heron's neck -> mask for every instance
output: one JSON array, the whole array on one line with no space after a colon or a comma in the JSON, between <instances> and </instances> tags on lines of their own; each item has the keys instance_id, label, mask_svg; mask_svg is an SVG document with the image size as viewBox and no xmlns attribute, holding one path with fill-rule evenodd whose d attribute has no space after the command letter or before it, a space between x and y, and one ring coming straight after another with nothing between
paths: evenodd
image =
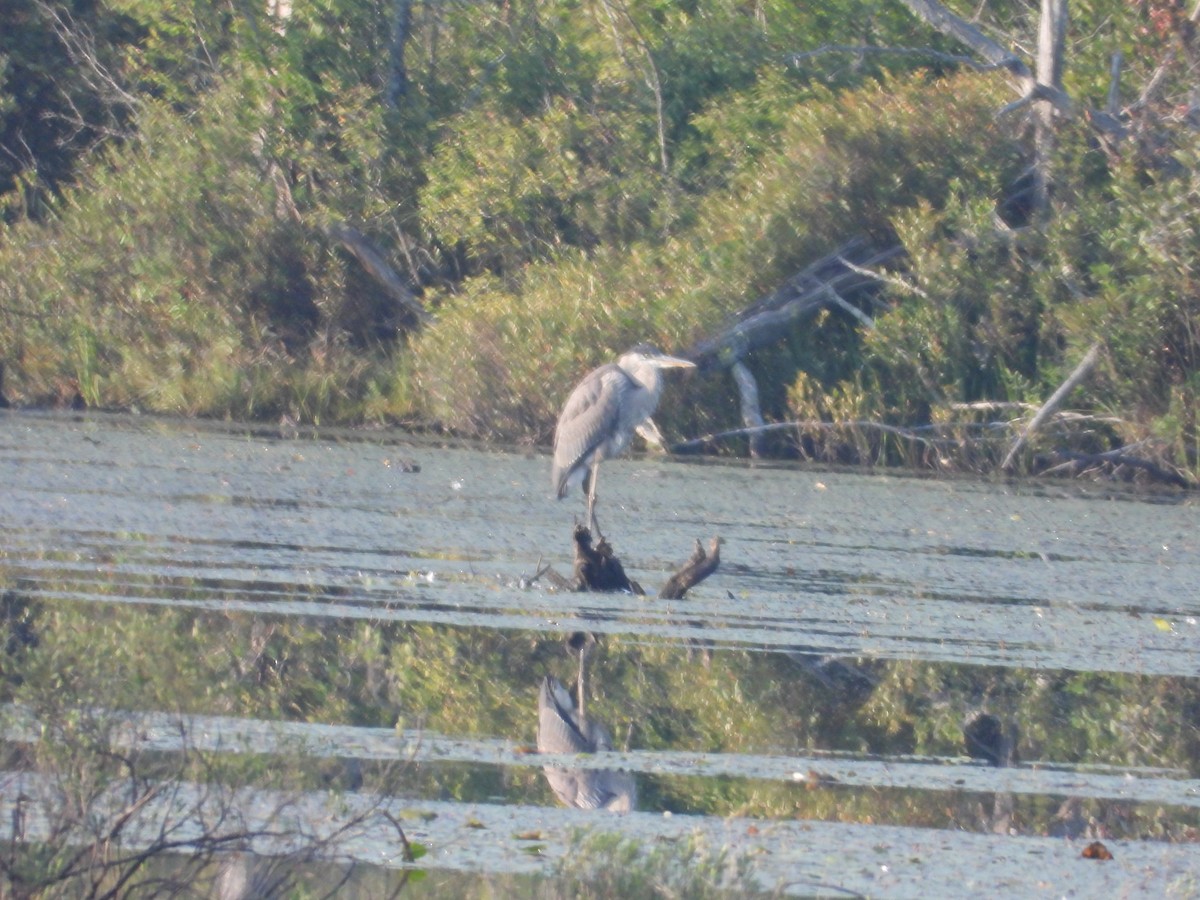
<instances>
[{"instance_id":1,"label":"heron's neck","mask_svg":"<svg viewBox=\"0 0 1200 900\"><path fill-rule=\"evenodd\" d=\"M632 374L634 378L651 396L656 403L663 390L664 381L661 372L658 368L646 367L635 370Z\"/></svg>"}]
</instances>

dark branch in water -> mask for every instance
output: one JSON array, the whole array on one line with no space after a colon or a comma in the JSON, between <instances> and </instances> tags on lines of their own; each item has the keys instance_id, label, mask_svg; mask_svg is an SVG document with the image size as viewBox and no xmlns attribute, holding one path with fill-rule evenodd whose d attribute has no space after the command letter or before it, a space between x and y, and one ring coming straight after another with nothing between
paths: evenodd
<instances>
[{"instance_id":1,"label":"dark branch in water","mask_svg":"<svg viewBox=\"0 0 1200 900\"><path fill-rule=\"evenodd\" d=\"M599 542L593 549L591 533L586 526L580 525L575 528L573 535L575 550L573 591L613 592L626 591L641 596L645 593L639 584L628 579L620 562L607 540L602 535Z\"/></svg>"},{"instance_id":2,"label":"dark branch in water","mask_svg":"<svg viewBox=\"0 0 1200 900\"><path fill-rule=\"evenodd\" d=\"M718 568L720 560L719 549L721 541L719 537L713 537L710 542L707 555L699 540L695 542L695 550L687 562L673 575L659 592L659 599L680 600L689 589L704 580Z\"/></svg>"}]
</instances>

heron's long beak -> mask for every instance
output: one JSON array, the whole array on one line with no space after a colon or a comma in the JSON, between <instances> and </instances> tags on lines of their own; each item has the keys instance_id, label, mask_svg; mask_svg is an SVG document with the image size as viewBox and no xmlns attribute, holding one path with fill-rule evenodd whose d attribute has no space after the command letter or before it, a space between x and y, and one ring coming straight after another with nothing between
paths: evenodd
<instances>
[{"instance_id":1,"label":"heron's long beak","mask_svg":"<svg viewBox=\"0 0 1200 900\"><path fill-rule=\"evenodd\" d=\"M653 359L652 361L655 366L661 368L695 368L696 364L692 361L677 357L668 356L664 355Z\"/></svg>"}]
</instances>

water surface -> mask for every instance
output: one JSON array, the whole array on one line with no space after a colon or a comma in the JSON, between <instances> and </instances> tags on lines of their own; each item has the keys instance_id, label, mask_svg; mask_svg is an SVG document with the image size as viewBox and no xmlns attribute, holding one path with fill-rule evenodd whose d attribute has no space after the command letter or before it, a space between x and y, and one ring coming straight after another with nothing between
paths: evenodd
<instances>
[{"instance_id":1,"label":"water surface","mask_svg":"<svg viewBox=\"0 0 1200 900\"><path fill-rule=\"evenodd\" d=\"M204 670L169 695L154 671L113 699L130 723L126 744L167 754L187 746L224 754L301 754L363 770L403 759L412 771L388 788L396 810L424 810L405 831L431 848L421 865L491 874L545 870L566 850L571 826L591 825L651 843L694 834L748 856L757 881L801 894L855 892L910 896L962 889L1091 895L1150 890L1195 895L1200 862L1197 844L1200 569L1196 500L1180 493L1135 494L1112 486L924 479L785 466L686 463L647 457L606 463L600 475L598 518L631 575L653 593L699 541L721 536L722 568L681 601L557 593L534 575L545 562L570 573L569 534L583 499L551 500L545 456L430 443L391 432L326 432L298 437L244 428L119 417L5 413L0 419L0 586L54 613L61 629L106 623L105 640L163 640L169 668ZM589 667L589 711L607 723L621 749L572 763L637 773L640 812L621 817L557 808L530 749L536 730L538 684L545 673L573 680L577 663L563 638L582 629L601 637ZM977 714L993 715L1016 747L1014 765L998 768L970 757L961 726ZM386 868L400 859L386 828L356 836L351 856ZM1110 863L1082 859L1082 847L1100 837L1115 854ZM348 797L365 797L358 776L337 781Z\"/></svg>"}]
</instances>

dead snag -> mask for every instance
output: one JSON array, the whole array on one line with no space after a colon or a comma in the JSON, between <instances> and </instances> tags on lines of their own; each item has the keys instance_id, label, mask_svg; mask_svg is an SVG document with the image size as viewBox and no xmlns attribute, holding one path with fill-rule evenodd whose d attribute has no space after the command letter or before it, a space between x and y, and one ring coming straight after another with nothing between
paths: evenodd
<instances>
[{"instance_id":1,"label":"dead snag","mask_svg":"<svg viewBox=\"0 0 1200 900\"><path fill-rule=\"evenodd\" d=\"M619 560L615 555L610 544L601 536L599 543L593 548L591 531L583 524L574 529L575 557L574 563L575 581L573 587L575 591L609 592L626 591L641 596L645 593L637 583L628 579Z\"/></svg>"},{"instance_id":2,"label":"dead snag","mask_svg":"<svg viewBox=\"0 0 1200 900\"><path fill-rule=\"evenodd\" d=\"M720 560L719 555L720 537L715 537L710 540L709 550L707 554L700 542L696 540L695 549L689 559L668 581L659 592L658 599L682 599L687 590L704 580L718 568Z\"/></svg>"},{"instance_id":3,"label":"dead snag","mask_svg":"<svg viewBox=\"0 0 1200 900\"><path fill-rule=\"evenodd\" d=\"M1062 460L1040 471L1039 475L1054 475L1064 471L1073 477L1077 477L1100 471L1107 472L1111 478L1128 477L1142 471L1151 479L1187 490L1195 486L1183 472L1125 452L1129 448L1120 448L1093 454L1054 449L1047 456L1047 460ZM1135 472L1129 473L1129 468Z\"/></svg>"},{"instance_id":4,"label":"dead snag","mask_svg":"<svg viewBox=\"0 0 1200 900\"><path fill-rule=\"evenodd\" d=\"M585 525L577 525L573 533L575 552L573 581L568 581L553 573L546 567L538 572L539 576L546 575L558 587L580 592L611 592L626 591L643 597L646 593L637 582L628 578L619 559L606 539L602 537L596 545L592 547L592 535ZM659 599L681 599L688 590L712 574L719 566L719 537L711 539L707 553L698 540L692 555L674 574L658 594Z\"/></svg>"}]
</instances>

